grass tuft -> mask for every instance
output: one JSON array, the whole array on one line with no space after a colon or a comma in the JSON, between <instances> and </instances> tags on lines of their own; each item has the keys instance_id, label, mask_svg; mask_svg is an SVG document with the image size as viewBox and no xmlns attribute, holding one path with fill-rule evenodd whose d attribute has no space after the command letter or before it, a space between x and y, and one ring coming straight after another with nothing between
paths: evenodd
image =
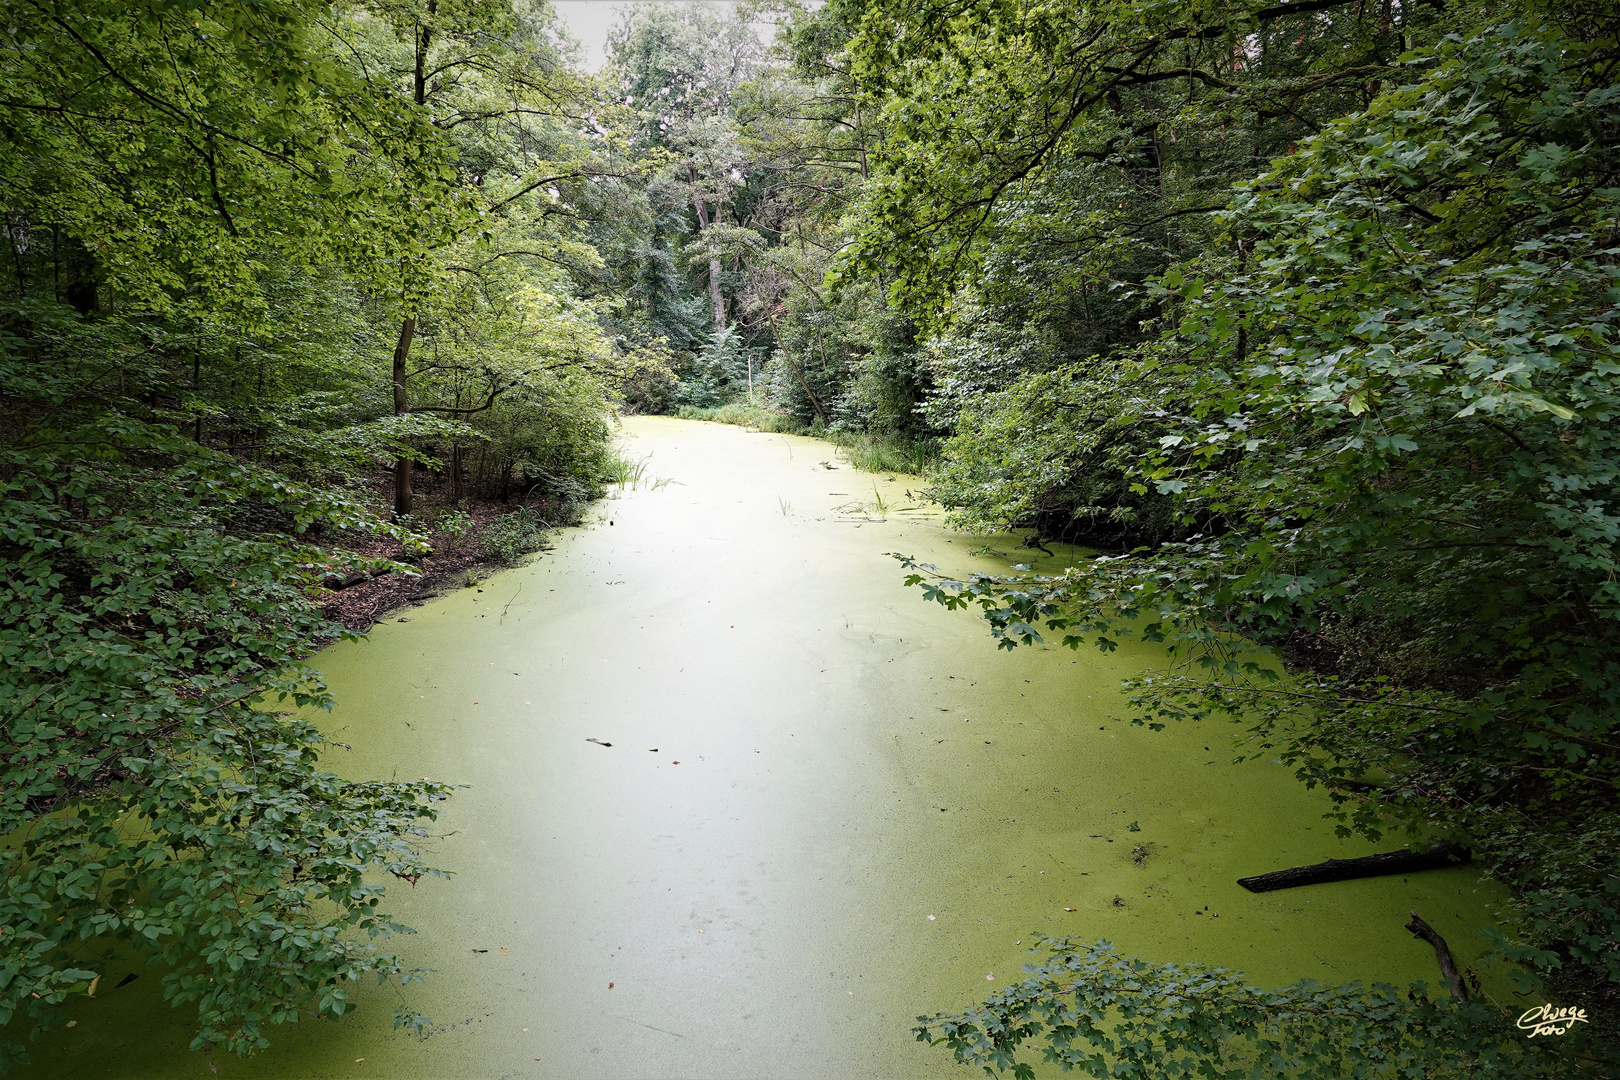
<instances>
[{"instance_id":1,"label":"grass tuft","mask_svg":"<svg viewBox=\"0 0 1620 1080\"><path fill-rule=\"evenodd\" d=\"M616 451L609 460L606 470L605 482L616 486L622 490L626 489L634 491L644 488L657 491L674 481L668 478L656 478L649 475L651 453L638 458L630 458Z\"/></svg>"},{"instance_id":2,"label":"grass tuft","mask_svg":"<svg viewBox=\"0 0 1620 1080\"><path fill-rule=\"evenodd\" d=\"M901 473L924 476L939 459L939 447L933 440L916 440L873 433L854 433L833 431L823 436L837 445L851 465L859 470L876 473Z\"/></svg>"}]
</instances>

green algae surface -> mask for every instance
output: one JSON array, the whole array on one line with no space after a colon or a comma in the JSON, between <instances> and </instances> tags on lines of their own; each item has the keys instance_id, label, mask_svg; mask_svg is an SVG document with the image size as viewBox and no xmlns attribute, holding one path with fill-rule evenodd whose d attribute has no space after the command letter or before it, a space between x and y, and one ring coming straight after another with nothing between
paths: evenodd
<instances>
[{"instance_id":1,"label":"green algae surface","mask_svg":"<svg viewBox=\"0 0 1620 1080\"><path fill-rule=\"evenodd\" d=\"M1469 961L1501 893L1465 868L1251 895L1234 884L1242 876L1376 849L1335 838L1321 797L1269 762L1233 763L1232 727L1188 725L1154 733L1122 723L1118 679L1164 658L1155 647L1128 644L1111 654L1038 647L999 652L977 620L924 602L887 553L899 551L961 574L1035 559L1015 538L951 534L910 477L856 473L818 441L659 417L626 421L627 448L670 484L620 493L533 563L434 601L318 657L340 702L324 725L351 749L331 751L329 767L349 775L427 776L466 784L433 828L432 857L455 878L391 886L388 905L420 933L389 944L435 973L405 999L434 1023L425 1039L389 1029L399 990L364 987L349 1018L271 1030L272 1048L251 1060L188 1051L190 1017L161 1003L156 972L113 989L127 969L107 971L97 998L74 1003L74 1025L35 1041L26 1077L968 1077L946 1055L912 1041L916 1015L964 1007L1018 974L1032 930L1113 940L1128 955L1240 967L1258 982L1437 979L1432 951L1401 928L1414 907ZM1049 570L1081 554L1061 551L1034 564Z\"/></svg>"}]
</instances>

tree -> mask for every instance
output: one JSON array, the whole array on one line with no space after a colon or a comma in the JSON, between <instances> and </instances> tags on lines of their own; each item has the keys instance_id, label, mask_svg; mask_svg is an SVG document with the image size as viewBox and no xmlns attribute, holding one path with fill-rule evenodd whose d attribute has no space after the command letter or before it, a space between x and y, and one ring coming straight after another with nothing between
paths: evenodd
<instances>
[{"instance_id":1,"label":"tree","mask_svg":"<svg viewBox=\"0 0 1620 1080\"><path fill-rule=\"evenodd\" d=\"M1519 923L1498 931L1498 956L1519 964L1519 976L1601 1016L1620 991L1616 717L1617 615L1610 581L1618 523L1612 447L1616 227L1611 82L1618 49L1613 20L1536 7L1377 24L1348 64L1325 48L1352 10L1327 4L1133 11L988 4L915 31L918 5L870 4L853 50L885 86L894 127L874 160L865 237L851 267L894 272L901 301L930 320L949 379L984 378L948 415L958 430L938 489L976 523L1037 523L1050 510L1122 524L1117 551L1052 578L909 579L946 605L979 607L1006 648L1051 635L1108 649L1126 635L1168 643L1176 665L1127 684L1138 723L1228 717L1308 784L1328 785L1343 832L1457 837L1514 893ZM1217 106L1312 129L1266 145L1267 124L1236 132L1257 142L1246 176L1227 147L1234 188L1219 195L1182 188L1166 136L1151 154L1129 97L1203 84ZM1056 286L1059 301L1100 279L1147 317L1138 334L1079 351L1016 336L1014 267ZM1288 20L1298 73L1251 80L1242 69L1273 60L1268 28ZM1064 208L1082 225L1069 260L1042 255L1041 233L1067 244ZM1014 86L1005 116L975 104L990 80ZM1183 208L1204 224L1157 235L1143 227ZM1066 176L1095 169L1109 208ZM1085 1008L1100 1000L1085 982L1071 988ZM1152 258L1123 274L1117 267L1145 248ZM1573 1070L1573 1057L1535 1068ZM1279 661L1252 662L1257 645Z\"/></svg>"},{"instance_id":2,"label":"tree","mask_svg":"<svg viewBox=\"0 0 1620 1080\"><path fill-rule=\"evenodd\" d=\"M487 409L516 382L512 368L501 378L486 371L481 398L467 403L411 403L410 379L440 370L434 360L412 370L412 350L424 328L440 325L433 314L437 296L457 290L445 280L455 274L479 274L503 260L561 266L588 276L600 262L566 222L587 181L611 172L592 139L586 84L562 66L551 13L546 7L484 0L424 0L420 3L381 3L354 19L355 44L368 55L376 93L405 96L421 134L454 150L432 180L434 201L448 210L420 215L415 222L419 247L395 266L391 284L401 311L391 367L395 416L416 412L463 419ZM412 455L402 454L395 463L395 513L403 516L412 512Z\"/></svg>"},{"instance_id":3,"label":"tree","mask_svg":"<svg viewBox=\"0 0 1620 1080\"><path fill-rule=\"evenodd\" d=\"M730 112L739 86L759 67L763 49L746 22L718 17L699 4L679 8L658 4L630 8L608 39L610 73L622 102L637 113L641 143L669 156L663 184L694 209L698 233L721 223L723 210L747 169ZM714 334L720 335L728 323L720 257L713 255L708 259L708 287Z\"/></svg>"},{"instance_id":4,"label":"tree","mask_svg":"<svg viewBox=\"0 0 1620 1080\"><path fill-rule=\"evenodd\" d=\"M8 247L0 269L0 707L6 719L0 767L0 1022L37 1033L62 1022L56 1008L68 994L93 992L104 960L116 951L165 965L164 995L199 1010L196 1044L252 1052L275 1024L350 1011L352 981L421 976L380 942L406 930L386 913L382 874L413 882L434 873L416 847L450 784L343 780L320 767L326 740L312 719L332 698L304 658L339 633L317 611L328 576L410 565L355 557L341 545L346 534L374 532L418 553L424 540L366 505L364 482L378 458L428 460L425 441L477 437L454 393L524 390L526 411L504 418L514 444L566 484L599 471L607 436L598 309L571 297L573 271L589 273L596 257L569 229L545 231L570 203L513 179L535 180L548 145L532 124L504 143L512 158L487 178L484 233L463 241L457 229L479 209L449 179L474 172L486 118L471 108L436 126L385 77L392 35L377 17L294 1L196 8L166 3L59 5L42 0L8 12L9 48L0 51L0 189ZM397 341L399 302L433 319L423 335L441 350L422 408L395 415L376 353ZM479 90L493 95L510 70L484 64ZM0 1068L26 1060L26 1048L6 1040ZM426 1022L402 1004L397 1024ZM569 427L534 438L556 418Z\"/></svg>"}]
</instances>

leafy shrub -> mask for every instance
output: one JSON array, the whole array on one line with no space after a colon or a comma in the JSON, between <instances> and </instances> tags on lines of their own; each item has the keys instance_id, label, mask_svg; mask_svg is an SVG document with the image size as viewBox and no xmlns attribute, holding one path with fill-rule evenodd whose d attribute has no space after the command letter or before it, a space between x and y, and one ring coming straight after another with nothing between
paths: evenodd
<instances>
[{"instance_id":1,"label":"leafy shrub","mask_svg":"<svg viewBox=\"0 0 1620 1080\"><path fill-rule=\"evenodd\" d=\"M499 518L483 530L481 537L484 549L490 558L505 564L516 564L523 556L541 549L546 524L532 508L523 507Z\"/></svg>"},{"instance_id":2,"label":"leafy shrub","mask_svg":"<svg viewBox=\"0 0 1620 1080\"><path fill-rule=\"evenodd\" d=\"M345 497L207 448L163 423L136 418L139 400L124 400L125 412L101 411L68 397L79 381L73 350L84 330L64 315L53 346L40 335L26 352L0 334L0 416L17 431L26 416L52 421L0 451L0 708L7 736L0 743L0 836L0 1006L8 1037L61 1023L54 1006L87 989L114 950L166 967L164 997L198 1009L196 1043L246 1053L267 1045L265 1030L311 1009L334 1018L351 1010L351 980L420 975L367 941L406 931L379 907L385 889L365 876L387 873L412 881L432 872L415 845L450 786L437 782L348 781L320 768L325 739L307 712L333 703L318 673L300 661L333 634L314 603L317 582L333 569L386 565L310 545L298 532L357 529L417 539ZM28 1058L10 1039L0 1043L0 1069Z\"/></svg>"},{"instance_id":3,"label":"leafy shrub","mask_svg":"<svg viewBox=\"0 0 1620 1080\"><path fill-rule=\"evenodd\" d=\"M1249 245L1243 257L1215 248L1150 281L1145 291L1166 310L1165 331L1119 379L1070 379L1047 399L1051 415L1106 414L1118 387L1118 414L1137 452L1116 462L1137 494L1170 499L1180 525L1215 519L1219 526L1120 557L1078 564L1057 579L954 582L931 593L952 606L979 605L1003 645L1038 640L1038 627L1106 649L1131 635L1188 648L1205 669L1140 677L1129 684L1138 721L1156 724L1217 716L1238 722L1309 785L1328 783L1342 833L1456 836L1513 892L1520 917L1502 953L1603 1016L1620 1003L1620 967L1611 933L1620 922L1620 743L1620 430L1620 366L1613 330L1620 278L1620 158L1609 135L1620 121L1620 95L1598 75L1620 55L1615 36L1518 22L1445 38L1403 84L1327 126L1236 191L1223 223ZM1355 637L1330 667L1288 677L1242 658L1308 634L1334 644ZM1055 420L1024 445L1003 425L1010 472L1032 476L1064 454L1069 420Z\"/></svg>"}]
</instances>

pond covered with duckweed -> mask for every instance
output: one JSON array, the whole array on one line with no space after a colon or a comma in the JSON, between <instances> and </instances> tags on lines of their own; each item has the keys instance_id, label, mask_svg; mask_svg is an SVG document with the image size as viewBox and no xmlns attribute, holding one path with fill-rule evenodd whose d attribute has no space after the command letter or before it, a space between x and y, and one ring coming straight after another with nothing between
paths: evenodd
<instances>
[{"instance_id":1,"label":"pond covered with duckweed","mask_svg":"<svg viewBox=\"0 0 1620 1080\"><path fill-rule=\"evenodd\" d=\"M625 421L626 453L648 461L642 483L597 505L590 520L529 564L403 613L317 658L340 702L324 725L350 749L330 752L330 768L351 776L426 776L466 784L433 827L432 856L454 879L391 885L389 905L420 933L389 944L435 974L404 993L434 1023L425 1039L390 1030L398 989L361 987L351 1017L272 1030L272 1047L251 1060L188 1051L189 1016L163 1006L155 973L108 971L97 996L72 1006L74 1025L35 1041L25 1077L546 1077L942 1077L958 1068L910 1034L917 1014L962 1008L1018 974L1033 931L1113 940L1128 955L1235 966L1260 983L1436 980L1433 951L1401 928L1416 907L1467 963L1501 894L1467 867L1254 895L1234 884L1242 876L1376 850L1334 837L1324 798L1265 760L1234 764L1233 727L1189 725L1156 733L1125 724L1118 680L1164 658L1157 647L1127 644L1111 654L1046 647L999 651L976 619L926 603L888 553L903 552L957 574L1032 562L1049 571L1085 553L1017 548L1018 537L950 533L913 478L856 473L825 442L663 417Z\"/></svg>"}]
</instances>

